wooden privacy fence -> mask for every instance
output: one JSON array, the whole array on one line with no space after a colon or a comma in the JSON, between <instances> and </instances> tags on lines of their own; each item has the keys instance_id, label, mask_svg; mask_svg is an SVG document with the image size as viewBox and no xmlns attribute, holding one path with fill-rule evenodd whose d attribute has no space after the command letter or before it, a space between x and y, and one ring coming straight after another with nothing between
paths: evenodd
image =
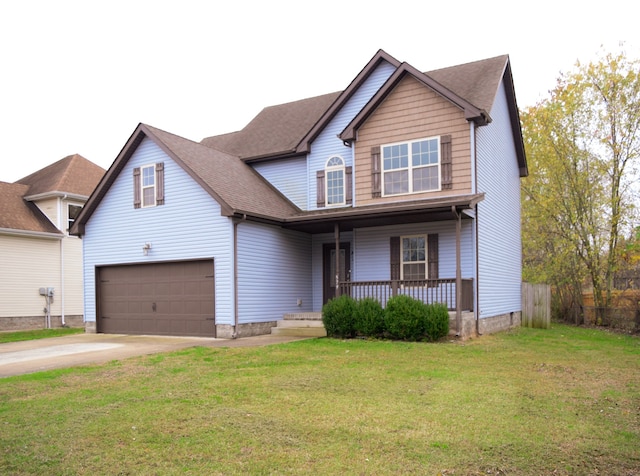
<instances>
[{"instance_id":1,"label":"wooden privacy fence","mask_svg":"<svg viewBox=\"0 0 640 476\"><path fill-rule=\"evenodd\" d=\"M546 329L550 328L551 312L551 289L550 285L544 284L538 284L522 283L522 327L541 328Z\"/></svg>"}]
</instances>

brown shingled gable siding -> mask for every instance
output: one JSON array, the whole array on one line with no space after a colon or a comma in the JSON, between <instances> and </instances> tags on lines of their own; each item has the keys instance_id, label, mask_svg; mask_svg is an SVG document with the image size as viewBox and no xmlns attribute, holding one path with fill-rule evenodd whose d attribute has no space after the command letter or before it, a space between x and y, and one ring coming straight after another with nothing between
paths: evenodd
<instances>
[{"instance_id":1,"label":"brown shingled gable siding","mask_svg":"<svg viewBox=\"0 0 640 476\"><path fill-rule=\"evenodd\" d=\"M408 195L404 195L402 199L430 198L471 193L470 133L469 124L461 110L411 77L406 77L389 95L358 131L358 140L355 144L356 176L356 202L358 206L397 201L399 196L372 198L371 149L382 144L435 136L452 135L452 186L450 190Z\"/></svg>"}]
</instances>

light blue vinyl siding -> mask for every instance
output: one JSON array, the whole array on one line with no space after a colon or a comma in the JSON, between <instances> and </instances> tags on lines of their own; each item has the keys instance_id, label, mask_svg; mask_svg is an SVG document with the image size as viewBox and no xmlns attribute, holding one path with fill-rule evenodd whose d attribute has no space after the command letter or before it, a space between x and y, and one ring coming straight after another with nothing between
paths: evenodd
<instances>
[{"instance_id":1,"label":"light blue vinyl siding","mask_svg":"<svg viewBox=\"0 0 640 476\"><path fill-rule=\"evenodd\" d=\"M395 69L391 64L383 61L329 123L312 144L308 162L309 166L308 175L308 209L317 209L316 172L325 168L326 162L333 155L341 156L345 161L345 166L353 166L353 149L344 145L338 136L355 116L393 73ZM353 174L355 178L355 169Z\"/></svg>"},{"instance_id":2,"label":"light blue vinyl siding","mask_svg":"<svg viewBox=\"0 0 640 476\"><path fill-rule=\"evenodd\" d=\"M301 209L307 209L307 164L306 157L263 162L254 165L254 169L262 176L273 185L291 201Z\"/></svg>"},{"instance_id":3,"label":"light blue vinyl siding","mask_svg":"<svg viewBox=\"0 0 640 476\"><path fill-rule=\"evenodd\" d=\"M390 236L401 236L438 234L439 261L439 278L456 278L456 242L455 221L449 222L439 222L358 229L354 231L355 255L354 265L352 269L352 281L381 280L390 280ZM461 269L463 278L470 278L474 277L473 262L474 251L472 236L472 220L463 220L461 236Z\"/></svg>"},{"instance_id":4,"label":"light blue vinyl siding","mask_svg":"<svg viewBox=\"0 0 640 476\"><path fill-rule=\"evenodd\" d=\"M311 266L311 236L305 233L295 232L276 227L241 221L238 226L238 307L239 323L261 322L281 319L285 313L308 312L312 311ZM297 305L298 298L302 300L302 306Z\"/></svg>"},{"instance_id":5,"label":"light blue vinyl siding","mask_svg":"<svg viewBox=\"0 0 640 476\"><path fill-rule=\"evenodd\" d=\"M479 288L479 318L491 317L521 310L521 274L520 193L520 181L513 138L511 132L505 91L503 85L499 90L491 114L493 122L488 125L477 129L477 154L478 192L485 192L485 199L478 204Z\"/></svg>"},{"instance_id":6,"label":"light blue vinyl siding","mask_svg":"<svg viewBox=\"0 0 640 476\"><path fill-rule=\"evenodd\" d=\"M215 301L216 323L221 324L233 324L232 260L232 225L229 219L220 215L220 205L196 183L179 165L174 162L152 141L145 138L125 166L86 225L86 233L83 238L84 261L85 317L86 321L96 321L95 266L213 258L215 269ZM165 206L133 209L133 168L145 165L164 161L165 185ZM147 256L143 255L142 247L147 241L152 246Z\"/></svg>"},{"instance_id":7,"label":"light blue vinyl siding","mask_svg":"<svg viewBox=\"0 0 640 476\"><path fill-rule=\"evenodd\" d=\"M455 221L364 228L360 228L348 233L341 233L341 242L349 242L351 246L351 281L385 281L390 279L390 237L424 234L438 234L439 248L439 278L456 278L456 261L455 248L456 242ZM333 233L313 236L313 279L314 299L313 303L314 311L320 311L322 307L322 293L323 289L322 270L322 243L335 243ZM461 269L463 278L475 278L474 265L475 248L473 238L473 220L463 220L461 235Z\"/></svg>"}]
</instances>

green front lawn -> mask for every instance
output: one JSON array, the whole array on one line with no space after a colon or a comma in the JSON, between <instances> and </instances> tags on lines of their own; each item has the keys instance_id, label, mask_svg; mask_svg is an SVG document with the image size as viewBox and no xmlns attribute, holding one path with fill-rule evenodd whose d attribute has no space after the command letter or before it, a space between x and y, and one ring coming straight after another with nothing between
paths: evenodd
<instances>
[{"instance_id":1,"label":"green front lawn","mask_svg":"<svg viewBox=\"0 0 640 476\"><path fill-rule=\"evenodd\" d=\"M322 339L258 348L194 348L174 353L140 357L98 366L46 372L0 380L0 474L138 475L193 474L328 474L525 475L640 474L640 338L556 325L550 330L524 329L461 343L436 344Z\"/></svg>"},{"instance_id":2,"label":"green front lawn","mask_svg":"<svg viewBox=\"0 0 640 476\"><path fill-rule=\"evenodd\" d=\"M84 333L85 332L84 328L54 328L50 329L44 329L8 332L0 332L0 343L23 341L53 337L56 337L74 334Z\"/></svg>"}]
</instances>

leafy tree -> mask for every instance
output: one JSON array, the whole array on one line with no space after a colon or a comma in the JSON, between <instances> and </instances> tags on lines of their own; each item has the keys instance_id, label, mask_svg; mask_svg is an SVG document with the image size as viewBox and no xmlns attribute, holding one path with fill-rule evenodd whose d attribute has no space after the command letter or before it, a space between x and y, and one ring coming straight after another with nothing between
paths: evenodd
<instances>
[{"instance_id":1,"label":"leafy tree","mask_svg":"<svg viewBox=\"0 0 640 476\"><path fill-rule=\"evenodd\" d=\"M629 228L633 215L633 184L637 177L636 167L640 156L640 62L627 59L624 52L616 55L606 54L597 61L585 65L577 64L575 71L560 77L549 98L524 112L522 117L530 174L523 182L523 214L524 280L545 281L556 286L560 294L570 295L573 303L580 302L581 285L585 280L593 286L595 306L603 309L610 305L614 274L620 259L619 235L622 231Z\"/></svg>"}]
</instances>

